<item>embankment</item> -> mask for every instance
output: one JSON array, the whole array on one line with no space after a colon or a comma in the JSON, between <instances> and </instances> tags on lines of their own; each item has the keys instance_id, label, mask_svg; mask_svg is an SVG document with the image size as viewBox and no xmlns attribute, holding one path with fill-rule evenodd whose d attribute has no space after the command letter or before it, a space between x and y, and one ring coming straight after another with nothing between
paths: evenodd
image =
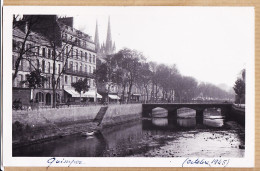
<instances>
[{"instance_id":1,"label":"embankment","mask_svg":"<svg viewBox=\"0 0 260 171\"><path fill-rule=\"evenodd\" d=\"M113 105L109 106L103 119L101 123L102 125L103 126L112 126L118 124L141 118L142 112L142 104L126 104L122 105Z\"/></svg>"},{"instance_id":2,"label":"embankment","mask_svg":"<svg viewBox=\"0 0 260 171\"><path fill-rule=\"evenodd\" d=\"M13 144L17 146L29 144L35 142L39 142L64 136L69 135L76 134L81 132L85 132L91 129L96 126L95 123L92 122L98 113L102 106L96 106L74 107L70 108L50 109L45 109L30 111L13 111L12 127L13 139ZM110 105L107 110L101 123L101 127L100 128L119 124L133 120L141 118L142 108L142 104L126 104L124 105Z\"/></svg>"},{"instance_id":3,"label":"embankment","mask_svg":"<svg viewBox=\"0 0 260 171\"><path fill-rule=\"evenodd\" d=\"M233 119L232 120L236 121L240 124L244 126L245 126L245 109L243 108L237 108L239 107L232 106L231 113L231 117L229 117Z\"/></svg>"}]
</instances>

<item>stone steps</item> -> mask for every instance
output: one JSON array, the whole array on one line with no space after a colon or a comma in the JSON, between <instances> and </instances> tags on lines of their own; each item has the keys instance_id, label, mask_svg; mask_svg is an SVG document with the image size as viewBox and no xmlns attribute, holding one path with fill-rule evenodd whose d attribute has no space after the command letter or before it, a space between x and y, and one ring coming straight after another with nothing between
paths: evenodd
<instances>
[{"instance_id":1,"label":"stone steps","mask_svg":"<svg viewBox=\"0 0 260 171\"><path fill-rule=\"evenodd\" d=\"M106 107L101 107L98 113L93 121L94 122L99 123L96 125L100 125L108 108L108 106L104 106Z\"/></svg>"}]
</instances>

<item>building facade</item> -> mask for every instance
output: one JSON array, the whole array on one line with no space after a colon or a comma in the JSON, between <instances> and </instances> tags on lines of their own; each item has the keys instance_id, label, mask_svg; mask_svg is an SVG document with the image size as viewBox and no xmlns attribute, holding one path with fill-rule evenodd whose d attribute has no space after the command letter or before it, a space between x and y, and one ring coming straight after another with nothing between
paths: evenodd
<instances>
[{"instance_id":1,"label":"building facade","mask_svg":"<svg viewBox=\"0 0 260 171\"><path fill-rule=\"evenodd\" d=\"M65 103L68 101L75 102L79 101L80 97L85 100L95 101L99 95L96 95L96 89L93 76L93 73L96 68L96 52L95 43L92 41L90 36L80 31L73 28L73 18L59 18L55 15L49 16L24 16L23 18L17 26L13 27L13 75L17 69L16 64L19 63L17 76L13 81L13 101L17 100L21 101L23 105L29 105L32 101L37 103L41 106L51 106L55 100L59 103ZM37 69L41 71L41 75L46 78L43 87L29 88L26 79L27 75ZM88 92L79 94L71 85L71 83L87 77L90 88ZM38 21L29 27L27 22L30 17L36 17ZM53 83L55 83L55 98L54 98ZM51 37L52 31L56 35ZM52 26L56 28L51 31ZM28 28L31 28L28 35ZM21 63L17 59L21 59ZM52 37L56 38L53 41ZM56 23L52 25L50 23Z\"/></svg>"}]
</instances>

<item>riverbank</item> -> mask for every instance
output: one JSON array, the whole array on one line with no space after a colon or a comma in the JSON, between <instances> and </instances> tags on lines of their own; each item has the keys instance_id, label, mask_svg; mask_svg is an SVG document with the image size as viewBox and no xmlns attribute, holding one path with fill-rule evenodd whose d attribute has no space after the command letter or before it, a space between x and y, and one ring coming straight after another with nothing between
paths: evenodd
<instances>
[{"instance_id":1,"label":"riverbank","mask_svg":"<svg viewBox=\"0 0 260 171\"><path fill-rule=\"evenodd\" d=\"M142 107L141 104L125 104L123 105L109 105L107 109L104 114L103 118L101 118L101 123L93 122L95 118L100 110L102 106L90 106L70 108L64 109L49 109L34 111L13 111L12 141L14 148L28 145L42 142L60 138L65 136L79 134L93 130L98 131L105 127L113 126L141 118Z\"/></svg>"},{"instance_id":2,"label":"riverbank","mask_svg":"<svg viewBox=\"0 0 260 171\"><path fill-rule=\"evenodd\" d=\"M150 136L148 135L145 140L140 144L139 149L146 149L142 151L135 150L137 153L129 156L136 157L185 157L235 157L243 157L245 151L243 148L245 144L245 132L244 127L240 125L233 121L228 121L230 122L226 122L225 126L221 128L217 128L211 129L212 128L205 129L197 128L193 130L186 131L182 131L177 133L173 136L171 134L165 135Z\"/></svg>"},{"instance_id":3,"label":"riverbank","mask_svg":"<svg viewBox=\"0 0 260 171\"><path fill-rule=\"evenodd\" d=\"M28 156L47 157L51 156L62 157L130 157L134 156L141 157L184 157L196 155L197 156L220 157L243 157L244 153L244 149L239 149L239 145L243 144L243 140L239 135L240 129L244 129L235 122L226 122L225 126L219 128L215 128L197 125L195 128L185 128L178 125L170 124L171 122L159 125L147 119L143 119L141 120L133 121L102 129L99 133L89 137L83 137L77 134L50 141L34 144L20 148L13 148L13 156Z\"/></svg>"}]
</instances>

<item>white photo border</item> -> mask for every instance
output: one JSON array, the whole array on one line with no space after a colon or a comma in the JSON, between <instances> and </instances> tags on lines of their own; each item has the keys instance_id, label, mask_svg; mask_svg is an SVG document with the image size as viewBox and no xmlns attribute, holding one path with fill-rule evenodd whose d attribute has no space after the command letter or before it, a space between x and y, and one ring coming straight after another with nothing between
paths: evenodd
<instances>
[{"instance_id":1,"label":"white photo border","mask_svg":"<svg viewBox=\"0 0 260 171\"><path fill-rule=\"evenodd\" d=\"M3 79L2 77L3 85L3 138L3 163L4 167L9 166L27 166L34 167L38 166L45 167L49 166L48 160L52 157L12 157L12 99L12 57L12 20L13 14L65 14L63 13L69 14L84 15L91 13L95 14L95 9L103 10L106 14L107 9L128 8L135 10L135 9L146 8L190 8L226 8L232 10L232 8L241 8L241 10L247 10L249 19L253 21L251 22L252 32L248 34L252 37L252 42L250 42L250 57L247 62L246 67L246 104L245 149L245 156L242 158L229 158L229 163L227 167L254 167L255 139L255 39L255 16L254 7L107 7L101 6L97 7L91 6L70 7L54 6L5 6L3 9L3 52L2 63ZM182 167L182 164L186 158L183 157L179 158L164 158L156 157L152 158L148 157L90 157L64 157L66 160L83 161L82 165L72 164L71 167ZM68 167L68 163L61 163L57 164L53 164L52 166L63 167ZM63 157L57 157L56 159L63 160ZM211 160L212 158L204 158Z\"/></svg>"}]
</instances>

